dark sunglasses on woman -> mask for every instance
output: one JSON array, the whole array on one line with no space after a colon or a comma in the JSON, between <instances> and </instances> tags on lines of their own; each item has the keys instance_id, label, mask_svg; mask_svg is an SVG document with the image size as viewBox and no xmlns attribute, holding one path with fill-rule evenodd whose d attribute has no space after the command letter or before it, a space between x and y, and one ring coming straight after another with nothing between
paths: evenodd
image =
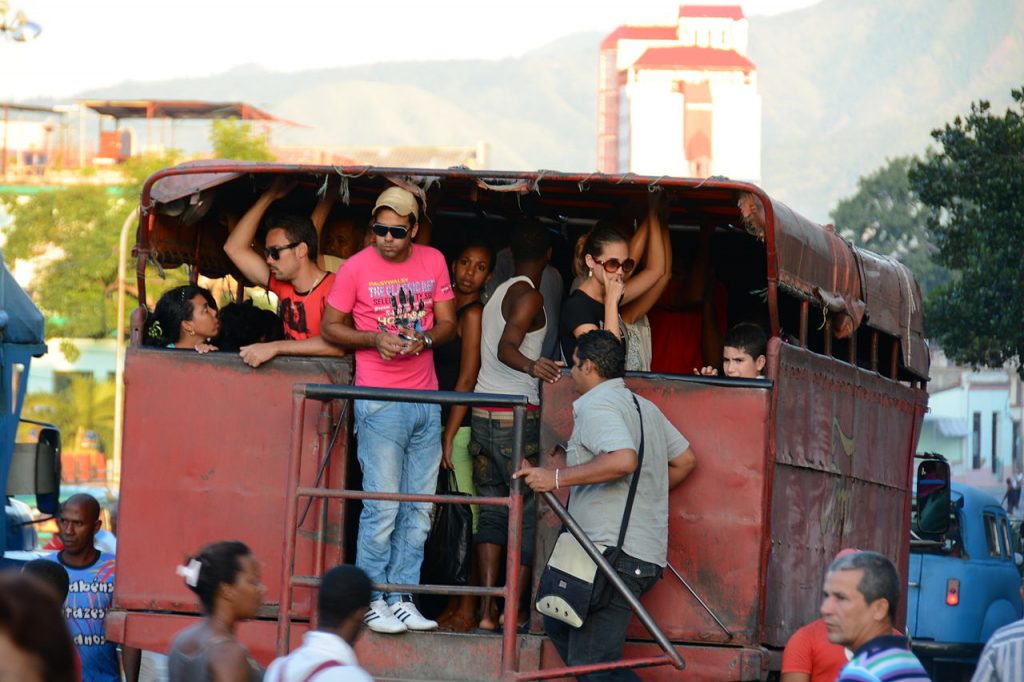
<instances>
[{"instance_id":1,"label":"dark sunglasses on woman","mask_svg":"<svg viewBox=\"0 0 1024 682\"><path fill-rule=\"evenodd\" d=\"M609 258L604 261L600 261L594 258L595 263L603 267L607 273L614 273L621 268L624 274L628 274L632 272L636 265L634 259L628 258L623 261L620 261L616 258Z\"/></svg>"}]
</instances>

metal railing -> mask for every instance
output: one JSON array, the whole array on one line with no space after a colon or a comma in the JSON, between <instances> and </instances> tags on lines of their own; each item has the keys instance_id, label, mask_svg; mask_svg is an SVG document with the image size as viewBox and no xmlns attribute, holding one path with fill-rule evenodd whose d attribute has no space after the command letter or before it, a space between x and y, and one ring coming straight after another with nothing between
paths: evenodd
<instances>
[{"instance_id":1,"label":"metal railing","mask_svg":"<svg viewBox=\"0 0 1024 682\"><path fill-rule=\"evenodd\" d=\"M368 492L345 489L344 472L340 488L300 485L303 438L306 404L310 400L323 402L322 421L329 416L327 402L334 400L377 400L477 407L511 407L513 414L513 471L521 466L527 401L525 396L315 384L298 384L293 388L291 445L288 468L285 551L282 558L281 595L278 617L277 655L285 654L290 640L294 587L318 587L321 579L318 575L300 576L294 574L300 503L302 499L343 500L383 500L448 504L468 504L504 506L509 508L505 587L386 584L375 584L374 589L389 592L442 595L499 596L505 598L501 667L503 678L518 680L542 680L606 670L671 665L681 670L686 664L650 615L556 497L549 492L540 495L581 544L661 647L666 655L606 663L518 673L517 621L521 589L518 570L521 559L523 500L521 479L511 480L509 497ZM324 538L321 534L317 542L314 570L324 571ZM321 429L322 474L330 456L326 429ZM321 510L321 533L326 525L326 503ZM345 547L344 524L341 520L339 546Z\"/></svg>"}]
</instances>

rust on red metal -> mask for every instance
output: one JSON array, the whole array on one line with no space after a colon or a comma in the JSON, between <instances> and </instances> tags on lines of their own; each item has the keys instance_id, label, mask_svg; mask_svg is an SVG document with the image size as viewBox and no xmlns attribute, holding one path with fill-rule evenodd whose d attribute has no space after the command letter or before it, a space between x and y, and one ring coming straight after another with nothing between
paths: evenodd
<instances>
[{"instance_id":1,"label":"rust on red metal","mask_svg":"<svg viewBox=\"0 0 1024 682\"><path fill-rule=\"evenodd\" d=\"M132 348L128 350L125 375L126 403L119 532L118 576L113 603L118 609L198 612L198 601L175 573L175 567L205 544L216 540L237 539L246 543L261 562L268 604L277 605L280 559L285 539L284 508L293 383L307 382L350 382L350 362L343 360L294 358L253 371L234 355L185 353L180 351ZM311 485L321 460L316 434L318 410L306 414L305 484ZM312 573L316 542L303 529L299 536L296 554L301 572ZM309 617L310 590L297 589L296 611ZM338 562L337 547L329 548L327 561ZM337 528L336 504L328 519ZM320 509L315 505L308 517L315 517ZM338 441L345 443L345 426Z\"/></svg>"},{"instance_id":2,"label":"rust on red metal","mask_svg":"<svg viewBox=\"0 0 1024 682\"><path fill-rule=\"evenodd\" d=\"M909 517L904 511L911 484L908 465L916 447L916 426L927 399L926 393L855 368L843 362L780 343L772 357L777 403L774 418L775 459L771 501L771 552L769 558L764 643L782 647L794 629L815 619L824 571L839 550L848 546L885 553L905 572Z\"/></svg>"},{"instance_id":3,"label":"rust on red metal","mask_svg":"<svg viewBox=\"0 0 1024 682\"><path fill-rule=\"evenodd\" d=\"M627 385L655 403L689 441L698 461L695 471L670 495L668 559L732 632L732 640L669 571L641 601L672 641L739 645L759 643L758 617L762 595L763 565L760 559L767 537L763 483L766 471L769 395L768 381L763 388L744 388L710 385L695 377L629 376ZM577 395L567 375L559 382L543 386L541 452L567 440L572 428L572 402ZM555 518L544 509L538 522L539 557L544 557L558 530ZM651 635L635 620L629 631L630 638L649 639Z\"/></svg>"}]
</instances>

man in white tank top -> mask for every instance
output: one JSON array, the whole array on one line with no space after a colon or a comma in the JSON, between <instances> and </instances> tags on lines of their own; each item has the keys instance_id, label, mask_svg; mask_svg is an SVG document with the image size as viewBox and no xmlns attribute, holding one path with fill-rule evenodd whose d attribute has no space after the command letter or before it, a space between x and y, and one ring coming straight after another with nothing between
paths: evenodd
<instances>
[{"instance_id":1,"label":"man in white tank top","mask_svg":"<svg viewBox=\"0 0 1024 682\"><path fill-rule=\"evenodd\" d=\"M526 396L532 409L528 410L523 444L525 457L536 458L539 445L539 380L553 383L561 377L561 364L541 356L547 323L543 306L543 298L538 289L543 272L551 253L548 236L544 228L536 222L522 222L512 233L511 246L515 264L515 276L500 285L485 306L482 319L481 364L475 392ZM475 457L474 480L478 495L500 497L508 495L512 472L512 411L474 408L470 452ZM480 581L483 586L496 586L507 541L508 508L481 506L475 542ZM520 585L528 586L534 550L535 500L530 490L525 491ZM497 607L493 598L483 597L479 628L483 630L498 630ZM525 622L529 612L520 605L520 622ZM529 603L529 592L527 588L524 603Z\"/></svg>"}]
</instances>

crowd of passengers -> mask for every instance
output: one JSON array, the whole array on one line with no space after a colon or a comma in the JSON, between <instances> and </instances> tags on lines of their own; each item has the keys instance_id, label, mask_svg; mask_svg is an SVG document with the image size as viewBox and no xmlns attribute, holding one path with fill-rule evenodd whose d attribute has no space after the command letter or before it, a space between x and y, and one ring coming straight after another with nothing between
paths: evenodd
<instances>
[{"instance_id":1,"label":"crowd of passengers","mask_svg":"<svg viewBox=\"0 0 1024 682\"><path fill-rule=\"evenodd\" d=\"M654 584L664 565L668 488L683 481L697 463L688 442L649 401L635 399L622 383L624 370L716 375L720 366L727 377L759 378L765 366L766 334L757 323L739 323L726 333L722 308L706 258L712 231L701 230L697 256L689 268L673 267L664 196L654 193L634 229L600 222L578 240L568 297L560 273L551 265L552 245L548 230L537 220L521 220L511 227L508 246L495 253L490 243L475 238L454 251L450 265L439 250L421 242L421 207L413 192L390 186L378 196L365 233L350 219L331 219L333 191L328 190L309 216L270 211L295 186L279 177L238 220L229 219L225 251L244 277L274 293L279 301L276 316L249 303L227 305L219 314L213 293L193 284L170 289L160 298L143 331L146 344L201 352L234 350L253 368L282 355L355 356L355 385L388 388L467 391L528 397L522 469L512 467L513 421L511 408L451 406L370 400L354 401L354 429L364 491L433 494L441 466L453 471L460 491L490 497L508 496L512 478L523 477L525 491L520 585L532 585L536 493L575 485L569 511L586 519L587 485L615 479L629 488L629 469L594 474L597 455L617 449L594 440L604 438L635 458L638 441L642 466L660 467L669 473L642 479L636 518L652 513L655 524L637 524L622 547L632 561L629 576L642 576L637 595ZM366 500L359 519L355 561L374 585L418 585L432 504ZM409 593L379 591L375 586L362 622L373 631L391 634L442 627L454 631L498 632L502 624L497 598L454 597L437 620L424 617ZM566 367L578 392L576 427L561 467L538 468L540 384L564 381ZM473 510L474 585L500 585L507 543L508 507L485 505ZM594 541L613 547L620 519L602 519L602 509L585 529ZM558 649L569 662L576 633L567 633ZM529 620L529 589L517 614L521 625ZM644 538L644 532L663 526L657 537Z\"/></svg>"}]
</instances>

